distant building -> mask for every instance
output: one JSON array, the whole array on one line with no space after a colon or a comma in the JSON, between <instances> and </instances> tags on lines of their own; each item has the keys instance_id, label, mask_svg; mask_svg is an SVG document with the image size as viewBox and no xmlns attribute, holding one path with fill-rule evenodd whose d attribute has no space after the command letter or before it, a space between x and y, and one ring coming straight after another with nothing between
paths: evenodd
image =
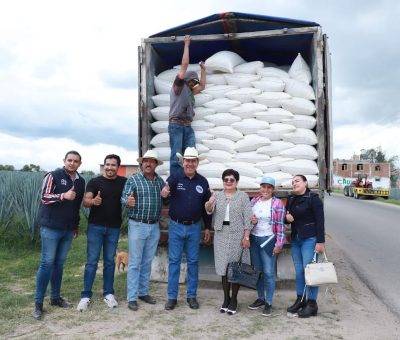
<instances>
[{"instance_id":1,"label":"distant building","mask_svg":"<svg viewBox=\"0 0 400 340\"><path fill-rule=\"evenodd\" d=\"M128 177L134 174L138 173L139 169L139 165L138 164L132 165L125 165L121 164L118 170L118 175ZM101 164L100 167L100 171L101 175L103 173L104 165Z\"/></svg>"},{"instance_id":2,"label":"distant building","mask_svg":"<svg viewBox=\"0 0 400 340\"><path fill-rule=\"evenodd\" d=\"M373 163L369 161L365 160L361 160L356 156L349 160L341 160L337 159L333 160L333 186L336 187L342 188L346 185L349 185L355 178L356 180L358 174L367 174L368 178L368 181L372 182L373 188L390 188L390 163Z\"/></svg>"}]
</instances>

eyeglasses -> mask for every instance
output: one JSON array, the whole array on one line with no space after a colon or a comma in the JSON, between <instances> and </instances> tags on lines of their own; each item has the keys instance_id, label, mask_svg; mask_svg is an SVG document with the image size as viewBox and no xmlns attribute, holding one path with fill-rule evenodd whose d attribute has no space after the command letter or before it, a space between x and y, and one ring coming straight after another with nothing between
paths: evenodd
<instances>
[{"instance_id":1,"label":"eyeglasses","mask_svg":"<svg viewBox=\"0 0 400 340\"><path fill-rule=\"evenodd\" d=\"M234 183L236 180L237 179L231 178L225 178L222 180L226 183Z\"/></svg>"}]
</instances>

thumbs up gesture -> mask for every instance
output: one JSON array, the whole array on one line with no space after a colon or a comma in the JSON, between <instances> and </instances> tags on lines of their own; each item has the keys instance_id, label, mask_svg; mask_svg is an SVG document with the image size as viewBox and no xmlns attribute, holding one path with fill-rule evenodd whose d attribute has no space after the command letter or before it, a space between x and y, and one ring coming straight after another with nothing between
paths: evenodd
<instances>
[{"instance_id":1,"label":"thumbs up gesture","mask_svg":"<svg viewBox=\"0 0 400 340\"><path fill-rule=\"evenodd\" d=\"M65 191L63 198L66 200L71 200L71 201L75 199L76 195L76 193L73 185L66 193Z\"/></svg>"},{"instance_id":2,"label":"thumbs up gesture","mask_svg":"<svg viewBox=\"0 0 400 340\"><path fill-rule=\"evenodd\" d=\"M161 191L161 195L163 198L167 198L170 194L170 188L168 183L166 180L165 185L162 189Z\"/></svg>"},{"instance_id":3,"label":"thumbs up gesture","mask_svg":"<svg viewBox=\"0 0 400 340\"><path fill-rule=\"evenodd\" d=\"M100 206L102 204L102 200L101 193L99 190L97 194L93 199L93 201L92 201L94 206Z\"/></svg>"},{"instance_id":4,"label":"thumbs up gesture","mask_svg":"<svg viewBox=\"0 0 400 340\"><path fill-rule=\"evenodd\" d=\"M130 195L129 194L127 202L129 207L133 208L135 205L135 200L133 190Z\"/></svg>"},{"instance_id":5,"label":"thumbs up gesture","mask_svg":"<svg viewBox=\"0 0 400 340\"><path fill-rule=\"evenodd\" d=\"M213 191L209 199L206 203L206 210L211 213L213 210L215 203L216 197L216 193L214 192Z\"/></svg>"}]
</instances>

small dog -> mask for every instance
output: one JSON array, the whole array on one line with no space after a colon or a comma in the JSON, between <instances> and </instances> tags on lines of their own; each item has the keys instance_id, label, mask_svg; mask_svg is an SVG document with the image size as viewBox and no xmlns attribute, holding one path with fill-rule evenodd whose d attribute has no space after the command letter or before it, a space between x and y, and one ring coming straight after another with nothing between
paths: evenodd
<instances>
[{"instance_id":1,"label":"small dog","mask_svg":"<svg viewBox=\"0 0 400 340\"><path fill-rule=\"evenodd\" d=\"M126 252L118 252L117 250L116 257L116 266L118 270L118 272L120 272L120 268L122 264L122 270L125 271L125 268L128 264L128 253Z\"/></svg>"}]
</instances>

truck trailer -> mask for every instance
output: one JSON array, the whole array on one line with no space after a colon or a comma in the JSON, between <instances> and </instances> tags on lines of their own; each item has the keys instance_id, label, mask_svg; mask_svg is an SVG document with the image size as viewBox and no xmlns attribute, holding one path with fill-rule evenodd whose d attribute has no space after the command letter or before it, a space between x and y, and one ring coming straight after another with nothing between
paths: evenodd
<instances>
[{"instance_id":1,"label":"truck trailer","mask_svg":"<svg viewBox=\"0 0 400 340\"><path fill-rule=\"evenodd\" d=\"M156 33L147 38L143 38L138 48L139 78L138 111L138 150L141 157L151 146L150 142L155 134L150 125L154 120L150 111L155 107L152 97L156 95L155 80L157 75L181 63L183 48L183 39L185 35L191 35L190 56L190 63L195 64L212 56L216 53L222 51L232 51L241 56L247 62L258 61L274 64L278 67L292 64L299 52L309 66L312 78L311 86L315 94L315 114L316 124L314 129L317 139L315 147L317 152L318 180L310 189L318 193L323 200L325 191L331 191L332 173L331 77L330 73L331 67L327 36L323 34L321 26L317 23L308 21L234 12L227 12L213 15ZM284 252L278 259L278 278L284 279L293 274L288 274L282 261L290 261ZM285 200L291 190L290 186L276 188L275 195ZM163 236L162 240L167 241L168 224L166 220L161 223ZM258 189L253 188L241 188L252 197L258 193ZM167 215L165 208L162 214Z\"/></svg>"}]
</instances>

